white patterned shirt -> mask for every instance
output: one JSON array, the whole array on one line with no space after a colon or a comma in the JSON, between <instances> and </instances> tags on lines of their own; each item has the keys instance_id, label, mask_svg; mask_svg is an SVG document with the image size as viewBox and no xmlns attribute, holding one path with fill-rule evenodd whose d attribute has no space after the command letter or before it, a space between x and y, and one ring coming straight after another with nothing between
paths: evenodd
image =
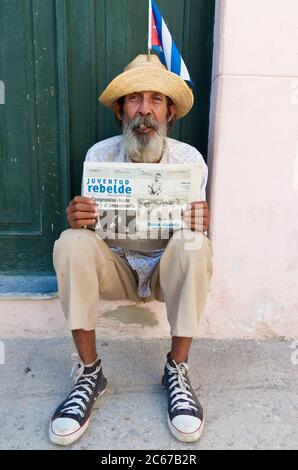
<instances>
[{"instance_id":1,"label":"white patterned shirt","mask_svg":"<svg viewBox=\"0 0 298 470\"><path fill-rule=\"evenodd\" d=\"M121 246L111 246L112 251L116 253L124 259L133 271L137 274L138 280L138 296L144 298L151 296L150 284L152 276L159 263L165 247L158 249L148 249L145 239L138 242L138 246L133 249L129 246L123 246L123 240L121 240ZM173 164L190 163L201 163L202 167L202 182L200 194L200 201L206 200L206 187L208 175L208 168L201 154L193 147L185 143L169 138L167 138L165 149L160 163L169 163ZM123 139L122 135L110 138L95 144L88 150L85 161L92 162L128 162L124 152Z\"/></svg>"}]
</instances>

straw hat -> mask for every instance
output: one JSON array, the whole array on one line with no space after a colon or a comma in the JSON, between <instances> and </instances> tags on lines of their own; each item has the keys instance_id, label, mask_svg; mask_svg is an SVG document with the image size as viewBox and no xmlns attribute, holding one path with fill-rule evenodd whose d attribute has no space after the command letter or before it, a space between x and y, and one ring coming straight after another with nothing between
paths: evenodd
<instances>
[{"instance_id":1,"label":"straw hat","mask_svg":"<svg viewBox=\"0 0 298 470\"><path fill-rule=\"evenodd\" d=\"M138 55L124 70L124 72L114 78L104 91L99 98L100 102L107 107L112 108L115 101L124 96L135 92L148 91L155 91L163 94L171 99L176 106L177 110L176 117L180 118L186 115L192 108L194 101L193 93L184 80L177 75L167 70L156 55L150 55L149 61L147 55Z\"/></svg>"}]
</instances>

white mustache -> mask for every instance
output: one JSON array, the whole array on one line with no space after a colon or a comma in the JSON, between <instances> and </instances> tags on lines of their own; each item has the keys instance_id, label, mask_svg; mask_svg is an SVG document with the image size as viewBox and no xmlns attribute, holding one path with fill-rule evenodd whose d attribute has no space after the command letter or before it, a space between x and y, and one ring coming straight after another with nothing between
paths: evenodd
<instances>
[{"instance_id":1,"label":"white mustache","mask_svg":"<svg viewBox=\"0 0 298 470\"><path fill-rule=\"evenodd\" d=\"M153 130L158 130L159 126L159 125L152 117L148 116L137 116L129 123L129 127L134 130L135 129L139 127L144 129L149 127L155 129Z\"/></svg>"}]
</instances>

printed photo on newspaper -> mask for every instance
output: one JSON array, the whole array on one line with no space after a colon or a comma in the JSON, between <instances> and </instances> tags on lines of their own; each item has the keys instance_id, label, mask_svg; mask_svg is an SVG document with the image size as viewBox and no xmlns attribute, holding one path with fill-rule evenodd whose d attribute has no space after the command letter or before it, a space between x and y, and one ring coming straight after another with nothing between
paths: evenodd
<instances>
[{"instance_id":1,"label":"printed photo on newspaper","mask_svg":"<svg viewBox=\"0 0 298 470\"><path fill-rule=\"evenodd\" d=\"M189 164L157 164L100 162L102 163L84 162L83 195L94 198L97 204L97 223L95 228L102 238L111 240L128 238L135 239L169 239L174 231L185 227L183 219L183 213L188 203L199 200L200 194L202 171L201 163Z\"/></svg>"}]
</instances>

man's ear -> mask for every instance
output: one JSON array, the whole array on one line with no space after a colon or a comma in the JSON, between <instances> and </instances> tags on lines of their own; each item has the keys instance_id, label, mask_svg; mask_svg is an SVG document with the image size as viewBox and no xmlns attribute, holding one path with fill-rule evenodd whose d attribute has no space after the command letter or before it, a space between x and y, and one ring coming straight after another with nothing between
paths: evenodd
<instances>
[{"instance_id":1,"label":"man's ear","mask_svg":"<svg viewBox=\"0 0 298 470\"><path fill-rule=\"evenodd\" d=\"M173 102L169 107L168 105L168 115L167 120L168 124L170 124L175 120L176 112L176 106Z\"/></svg>"},{"instance_id":2,"label":"man's ear","mask_svg":"<svg viewBox=\"0 0 298 470\"><path fill-rule=\"evenodd\" d=\"M118 101L115 101L113 105L113 109L114 113L119 121L122 121L123 114L122 110L122 106L120 105Z\"/></svg>"}]
</instances>

